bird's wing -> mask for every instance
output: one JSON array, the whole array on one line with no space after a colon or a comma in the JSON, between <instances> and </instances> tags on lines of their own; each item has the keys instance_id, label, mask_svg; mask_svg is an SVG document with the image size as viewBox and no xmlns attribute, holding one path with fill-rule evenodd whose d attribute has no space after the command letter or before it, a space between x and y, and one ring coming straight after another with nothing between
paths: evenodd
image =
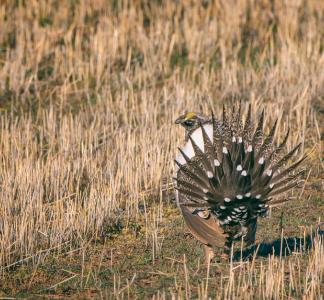
<instances>
[{"instance_id":1,"label":"bird's wing","mask_svg":"<svg viewBox=\"0 0 324 300\"><path fill-rule=\"evenodd\" d=\"M224 231L219 224L211 214L208 218L202 218L198 215L192 213L192 210L185 206L181 206L181 210L185 221L187 225L194 237L202 243L206 245L213 247L223 247L226 240L227 236Z\"/></svg>"}]
</instances>

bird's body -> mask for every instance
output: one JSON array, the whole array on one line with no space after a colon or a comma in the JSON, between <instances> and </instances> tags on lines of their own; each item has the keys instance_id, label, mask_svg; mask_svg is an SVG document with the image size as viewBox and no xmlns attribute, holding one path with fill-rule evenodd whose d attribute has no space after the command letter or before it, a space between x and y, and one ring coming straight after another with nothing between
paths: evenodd
<instances>
[{"instance_id":1,"label":"bird's body","mask_svg":"<svg viewBox=\"0 0 324 300\"><path fill-rule=\"evenodd\" d=\"M195 237L210 249L218 247L228 250L234 241L243 238L247 245L254 244L258 217L266 216L270 206L274 203L279 204L285 200L274 200L273 197L286 191L297 184L298 176L290 174L306 157L287 168L283 168L297 150L299 145L280 160L277 160L287 141L288 133L279 148L272 145L277 121L268 135L263 139L263 112L255 130L252 125L250 108L243 127L241 116L241 108L229 118L224 107L222 123L213 118L199 118L194 124L194 128L187 132L185 145L180 149L175 161L177 166L176 179L176 198L187 225Z\"/></svg>"}]
</instances>

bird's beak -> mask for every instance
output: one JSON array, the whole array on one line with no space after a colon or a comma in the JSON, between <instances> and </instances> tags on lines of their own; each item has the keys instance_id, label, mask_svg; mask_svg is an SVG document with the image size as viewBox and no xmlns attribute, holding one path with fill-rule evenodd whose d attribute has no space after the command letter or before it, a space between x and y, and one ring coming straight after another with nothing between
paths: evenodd
<instances>
[{"instance_id":1,"label":"bird's beak","mask_svg":"<svg viewBox=\"0 0 324 300\"><path fill-rule=\"evenodd\" d=\"M183 116L180 117L175 120L175 124L181 124L184 120Z\"/></svg>"}]
</instances>

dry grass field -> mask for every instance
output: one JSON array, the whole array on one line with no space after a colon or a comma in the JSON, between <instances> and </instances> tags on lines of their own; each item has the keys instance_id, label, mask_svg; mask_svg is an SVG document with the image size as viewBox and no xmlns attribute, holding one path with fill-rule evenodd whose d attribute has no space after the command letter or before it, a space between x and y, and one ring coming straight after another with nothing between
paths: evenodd
<instances>
[{"instance_id":1,"label":"dry grass field","mask_svg":"<svg viewBox=\"0 0 324 300\"><path fill-rule=\"evenodd\" d=\"M9 0L0 2L0 286L0 297L126 299L190 299L324 299L324 247L316 228L324 218L324 163L323 159L324 89L324 2L316 0L224 0L220 1L122 0ZM256 246L251 249L234 251L230 262L217 261L206 267L203 263L203 250L189 233L173 201L172 176L174 169L173 159L184 138L184 131L173 123L177 116L187 110L209 113L212 109L218 117L223 103L230 106L240 99L246 109L250 102L255 116L265 107L267 125L279 117L278 142L290 126L292 133L287 148L302 141L302 150L298 155L309 152L303 186L285 195L293 199L280 209L273 207L270 218L262 219L258 231Z\"/></svg>"}]
</instances>

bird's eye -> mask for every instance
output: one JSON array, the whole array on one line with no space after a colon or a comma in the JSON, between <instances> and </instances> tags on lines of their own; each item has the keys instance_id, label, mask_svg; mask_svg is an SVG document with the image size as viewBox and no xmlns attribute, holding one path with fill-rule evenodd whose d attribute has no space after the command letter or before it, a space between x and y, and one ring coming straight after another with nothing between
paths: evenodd
<instances>
[{"instance_id":1,"label":"bird's eye","mask_svg":"<svg viewBox=\"0 0 324 300\"><path fill-rule=\"evenodd\" d=\"M186 120L185 122L184 120L184 125L190 127L194 125L194 121L190 120Z\"/></svg>"}]
</instances>

